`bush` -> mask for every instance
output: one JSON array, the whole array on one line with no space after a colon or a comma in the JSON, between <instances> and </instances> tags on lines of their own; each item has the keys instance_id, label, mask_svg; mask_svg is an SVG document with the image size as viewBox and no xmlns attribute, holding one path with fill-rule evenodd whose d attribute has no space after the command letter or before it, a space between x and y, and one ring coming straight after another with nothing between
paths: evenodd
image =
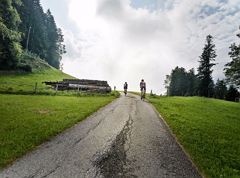
<instances>
[{"instance_id":1,"label":"bush","mask_svg":"<svg viewBox=\"0 0 240 178\"><path fill-rule=\"evenodd\" d=\"M120 95L121 94L117 91L113 91L109 94L112 96L119 97Z\"/></svg>"}]
</instances>

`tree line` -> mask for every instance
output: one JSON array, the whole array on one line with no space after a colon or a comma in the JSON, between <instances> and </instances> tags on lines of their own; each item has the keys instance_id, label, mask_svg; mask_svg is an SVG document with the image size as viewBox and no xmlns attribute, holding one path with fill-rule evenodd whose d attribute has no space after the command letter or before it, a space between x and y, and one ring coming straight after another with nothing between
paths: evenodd
<instances>
[{"instance_id":1,"label":"tree line","mask_svg":"<svg viewBox=\"0 0 240 178\"><path fill-rule=\"evenodd\" d=\"M229 54L231 61L225 65L224 71L226 78L221 80L218 79L215 84L212 77L213 68L212 68L215 64L216 66L215 59L217 56L215 48L215 44L213 42L213 38L210 34L206 38L206 42L204 46L202 54L199 57L199 64L196 75L193 68L188 71L184 68L178 66L171 71L171 74L166 76L165 82L165 86L167 90L167 96L197 96L212 97L220 99L225 99L231 101L235 101L240 95L237 88L240 88L240 44L234 44L236 43L231 44ZM236 36L240 38L240 33Z\"/></svg>"},{"instance_id":2,"label":"tree line","mask_svg":"<svg viewBox=\"0 0 240 178\"><path fill-rule=\"evenodd\" d=\"M33 54L38 56L52 66L59 69L62 56L66 52L65 48L63 35L61 29L57 27L53 16L50 10L44 12L39 0L1 0L0 7L0 69L17 69L20 64L22 59L24 55L29 55Z\"/></svg>"}]
</instances>

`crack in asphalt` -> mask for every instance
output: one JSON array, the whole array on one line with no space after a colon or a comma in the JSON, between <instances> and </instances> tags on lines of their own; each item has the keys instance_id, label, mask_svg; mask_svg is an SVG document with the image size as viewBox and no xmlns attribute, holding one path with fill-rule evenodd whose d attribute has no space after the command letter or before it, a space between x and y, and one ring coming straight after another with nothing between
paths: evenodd
<instances>
[{"instance_id":1,"label":"crack in asphalt","mask_svg":"<svg viewBox=\"0 0 240 178\"><path fill-rule=\"evenodd\" d=\"M73 147L76 145L89 135L89 133L95 130L104 120L104 119L105 118L107 117L102 117L104 118L99 121L100 122L96 122L98 123L96 124L87 131L85 136L76 140L73 144ZM112 108L109 112L113 113L117 107L118 106L116 106ZM97 112L96 114L95 112L95 116L97 113L98 115L102 114L103 115L107 115L102 113L103 112Z\"/></svg>"},{"instance_id":2,"label":"crack in asphalt","mask_svg":"<svg viewBox=\"0 0 240 178\"><path fill-rule=\"evenodd\" d=\"M80 138L78 139L74 142L72 147L74 147L76 145L89 135L89 133L97 128L103 120L100 120L96 125L88 130L85 136L85 137Z\"/></svg>"},{"instance_id":3,"label":"crack in asphalt","mask_svg":"<svg viewBox=\"0 0 240 178\"><path fill-rule=\"evenodd\" d=\"M58 164L55 168L49 171L47 172L49 173L47 173L40 178L44 178L49 176L53 173L56 172L57 169L61 167L59 166Z\"/></svg>"},{"instance_id":4,"label":"crack in asphalt","mask_svg":"<svg viewBox=\"0 0 240 178\"><path fill-rule=\"evenodd\" d=\"M129 115L129 119L127 120L125 125L122 130L116 137L111 146L107 151L97 158L94 162L94 166L98 168L98 171L96 176L111 177L137 177L130 172L133 172L131 168L127 166L127 162L131 161L127 159L127 155L126 152L130 149L131 141L131 131L133 126L133 120L131 115Z\"/></svg>"},{"instance_id":5,"label":"crack in asphalt","mask_svg":"<svg viewBox=\"0 0 240 178\"><path fill-rule=\"evenodd\" d=\"M37 169L34 173L28 176L23 177L25 178L33 178L39 174L41 170L42 169Z\"/></svg>"},{"instance_id":6,"label":"crack in asphalt","mask_svg":"<svg viewBox=\"0 0 240 178\"><path fill-rule=\"evenodd\" d=\"M56 166L52 169L48 171L45 175L41 176L40 175L43 171L43 169L39 168L41 169L38 169L32 174L28 176L23 177L26 178L33 178L39 176L42 178L44 178L50 176L52 173L57 172L55 171L61 167L58 165Z\"/></svg>"}]
</instances>

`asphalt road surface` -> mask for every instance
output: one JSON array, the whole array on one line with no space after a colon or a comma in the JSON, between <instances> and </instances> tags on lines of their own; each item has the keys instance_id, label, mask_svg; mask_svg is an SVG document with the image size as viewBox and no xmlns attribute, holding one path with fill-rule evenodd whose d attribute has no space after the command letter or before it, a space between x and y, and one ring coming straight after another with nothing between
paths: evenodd
<instances>
[{"instance_id":1,"label":"asphalt road surface","mask_svg":"<svg viewBox=\"0 0 240 178\"><path fill-rule=\"evenodd\" d=\"M82 122L67 130L50 141L41 145L34 151L26 155L4 170L0 172L0 177L19 178L37 178L54 177L59 178L64 177L68 178L75 177L132 177L169 178L173 177L182 178L180 177L188 178L201 177L196 169L173 137L164 123L149 103L143 101L137 96L130 94L127 97L123 96L113 102L100 110Z\"/></svg>"}]
</instances>

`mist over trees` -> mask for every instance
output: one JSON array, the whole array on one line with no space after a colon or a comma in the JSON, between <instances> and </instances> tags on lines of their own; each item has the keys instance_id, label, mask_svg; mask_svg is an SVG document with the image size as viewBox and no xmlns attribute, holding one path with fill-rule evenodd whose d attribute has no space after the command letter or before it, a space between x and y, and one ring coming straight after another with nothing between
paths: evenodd
<instances>
[{"instance_id":1,"label":"mist over trees","mask_svg":"<svg viewBox=\"0 0 240 178\"><path fill-rule=\"evenodd\" d=\"M220 99L223 99L231 101L235 101L240 95L237 89L240 87L240 44L236 45L235 43L230 46L230 50L229 54L231 61L226 64L226 68L224 69L226 77L226 79L220 80L218 79L215 84L212 78L213 66L217 64L214 63L216 56L215 45L213 42L213 38L210 34L206 38L206 42L204 46L203 51L199 59L199 65L197 68L198 73L196 75L193 68L188 71L184 68L178 66L171 71L171 74L166 76L165 85L167 92L167 96L197 96L212 97ZM240 38L240 34L236 35Z\"/></svg>"},{"instance_id":2,"label":"mist over trees","mask_svg":"<svg viewBox=\"0 0 240 178\"><path fill-rule=\"evenodd\" d=\"M22 61L22 54L27 52L28 56L29 55L33 54L38 56L47 62L52 66L59 69L62 56L66 52L64 43L63 45L64 40L61 29L57 27L53 16L49 9L45 14L39 0L3 0L0 5L0 38L2 39L0 42L0 53L1 57L0 62L1 69L16 69L19 63L20 58Z\"/></svg>"}]
</instances>

